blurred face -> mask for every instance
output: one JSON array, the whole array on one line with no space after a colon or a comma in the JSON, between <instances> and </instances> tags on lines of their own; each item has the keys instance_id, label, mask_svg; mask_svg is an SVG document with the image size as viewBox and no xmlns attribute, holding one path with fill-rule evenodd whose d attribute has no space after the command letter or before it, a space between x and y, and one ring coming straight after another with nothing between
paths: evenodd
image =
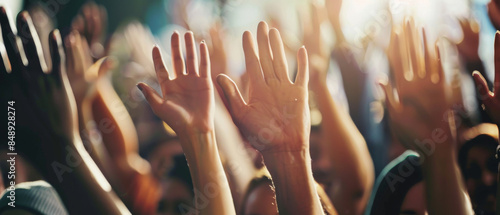
<instances>
[{"instance_id":1,"label":"blurred face","mask_svg":"<svg viewBox=\"0 0 500 215\"><path fill-rule=\"evenodd\" d=\"M267 182L259 185L254 189L250 193L245 203L245 210L243 211L243 215L278 215L276 202L274 193L269 182Z\"/></svg>"},{"instance_id":2,"label":"blurred face","mask_svg":"<svg viewBox=\"0 0 500 215\"><path fill-rule=\"evenodd\" d=\"M163 190L163 195L158 205L157 215L175 215L188 214L190 209L194 208L193 203L193 197L187 185L181 181L174 179L169 179L162 184Z\"/></svg>"},{"instance_id":3,"label":"blurred face","mask_svg":"<svg viewBox=\"0 0 500 215\"><path fill-rule=\"evenodd\" d=\"M406 195L401 207L399 215L427 215L424 188L424 184L425 183L421 182L412 187L408 192Z\"/></svg>"},{"instance_id":4,"label":"blurred face","mask_svg":"<svg viewBox=\"0 0 500 215\"><path fill-rule=\"evenodd\" d=\"M172 140L166 143L162 143L148 156L148 160L150 163L152 171L155 177L160 179L165 177L168 171L173 167L174 163L174 156L178 155L183 154L182 148L178 140Z\"/></svg>"},{"instance_id":5,"label":"blurred face","mask_svg":"<svg viewBox=\"0 0 500 215\"><path fill-rule=\"evenodd\" d=\"M333 167L329 158L326 147L321 143L320 132L318 131L312 131L310 135L310 151L312 162L311 160L313 175L317 182L329 186L333 179Z\"/></svg>"},{"instance_id":6,"label":"blurred face","mask_svg":"<svg viewBox=\"0 0 500 215\"><path fill-rule=\"evenodd\" d=\"M467 159L464 174L466 181L466 185L474 207L477 214L494 214L495 210L495 197L497 184L496 179L498 164L494 157L495 149L481 146L475 146L470 149L467 154Z\"/></svg>"}]
</instances>

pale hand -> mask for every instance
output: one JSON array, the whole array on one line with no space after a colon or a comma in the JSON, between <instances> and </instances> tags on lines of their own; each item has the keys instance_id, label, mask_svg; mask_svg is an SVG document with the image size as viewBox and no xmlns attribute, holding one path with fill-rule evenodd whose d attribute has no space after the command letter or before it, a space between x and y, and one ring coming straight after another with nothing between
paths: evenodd
<instances>
[{"instance_id":1,"label":"pale hand","mask_svg":"<svg viewBox=\"0 0 500 215\"><path fill-rule=\"evenodd\" d=\"M308 144L310 125L310 120L308 104L308 67L307 54L305 48L301 48L298 52L298 71L295 83L289 81L288 71L283 44L278 30L274 29L270 30L265 22L261 22L258 27L257 40L259 49L254 48L254 41L250 32L245 32L243 36L243 45L249 84L248 98L247 102L244 101L236 84L226 75L218 75L217 80L230 104L230 112L237 126L242 130L243 134L255 148L261 152L298 152L308 149Z\"/></svg>"},{"instance_id":2,"label":"pale hand","mask_svg":"<svg viewBox=\"0 0 500 215\"><path fill-rule=\"evenodd\" d=\"M171 80L162 59L160 51L158 47L153 47L153 58L158 81L160 85L163 97L159 95L156 91L149 86L143 83L139 83L138 85L156 115L166 122L179 135L188 132L206 132L213 131L214 103L214 92L210 74L210 61L207 46L203 41L200 45L200 55L201 59L198 70L198 63L195 51L195 45L193 33L189 32L185 34L185 43L187 52L186 65L182 56L180 44L180 36L177 31L171 37L172 57L175 77Z\"/></svg>"},{"instance_id":3,"label":"pale hand","mask_svg":"<svg viewBox=\"0 0 500 215\"><path fill-rule=\"evenodd\" d=\"M394 32L392 36L388 55L391 63L394 77L395 85L388 83L382 83L386 96L386 102L393 131L407 148L415 150L419 152L421 150L415 144L416 140L421 141L432 137L432 132L438 129L443 129L442 133L448 131L447 127L449 110L452 103L446 91L448 89L444 81L444 75L439 56L439 50L436 45L436 53L431 54L427 48L425 36L422 43L411 19L406 25L402 35ZM394 94L394 88L396 88L399 100ZM426 48L424 53L417 51L422 50L422 46Z\"/></svg>"}]
</instances>

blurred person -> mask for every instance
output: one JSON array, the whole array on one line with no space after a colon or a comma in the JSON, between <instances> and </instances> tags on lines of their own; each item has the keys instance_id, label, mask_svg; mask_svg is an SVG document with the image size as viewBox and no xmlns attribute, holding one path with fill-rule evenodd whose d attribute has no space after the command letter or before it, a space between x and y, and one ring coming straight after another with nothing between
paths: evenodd
<instances>
[{"instance_id":1,"label":"blurred person","mask_svg":"<svg viewBox=\"0 0 500 215\"><path fill-rule=\"evenodd\" d=\"M491 155L488 149L491 149L494 145L486 143L493 141L487 137L486 140L480 141L485 143L483 143L471 148L477 148L474 150L463 150L468 153L463 156L468 159L463 161L464 170L468 173L468 169L472 170L477 173L466 175L467 183L473 194L477 199L473 200L474 206L480 210L491 211L491 206L492 207L490 191L485 190L487 186L490 190L493 186L497 186L497 195L500 194L497 184L500 177L497 176L497 182L495 183L489 179L495 171L488 167L494 164L490 164ZM500 33L498 30L495 35L494 50L494 62L495 70L494 83L492 87L492 91L489 90L488 84L481 73L477 71L473 71L473 75L477 89L478 97L482 102L485 110L491 118L493 123L498 127L500 124L500 112L498 111L500 107L500 101L498 96L500 91ZM496 198L496 205L500 205L499 201L500 198ZM496 156L498 156L498 147L497 152ZM480 157L477 156L481 153Z\"/></svg>"},{"instance_id":2,"label":"blurred person","mask_svg":"<svg viewBox=\"0 0 500 215\"><path fill-rule=\"evenodd\" d=\"M49 38L52 68L48 69L45 63L38 36L28 13L22 11L17 17L17 29L26 29L21 33L16 35L10 25L10 21L5 8L0 6L0 23L2 31L2 57L0 69L2 91L1 98L2 102L12 101L10 106L15 106L16 111L24 113L16 116L16 149L36 167L47 181L56 189L68 210L72 214L131 214L118 198L94 162L85 150L78 132L75 103L66 73L65 56L62 46L62 40L58 30L54 30L50 33ZM21 39L22 43L12 43L11 36Z\"/></svg>"},{"instance_id":3,"label":"blurred person","mask_svg":"<svg viewBox=\"0 0 500 215\"><path fill-rule=\"evenodd\" d=\"M424 215L428 214L425 199L425 191L423 181L422 168L420 164L421 161L418 154L410 150L408 150L391 162L385 167L377 179L373 192L365 212L366 215L376 215L380 214L391 215Z\"/></svg>"},{"instance_id":4,"label":"blurred person","mask_svg":"<svg viewBox=\"0 0 500 215\"><path fill-rule=\"evenodd\" d=\"M342 214L362 214L365 208L371 192L374 181L374 166L366 142L347 112L345 112L333 98L327 86L327 74L330 61L330 52L326 48L321 37L321 11L318 5L311 4L311 23L304 31L304 42L309 54L310 84L311 98L316 104L321 116L321 129L311 129L311 140L319 134L320 141L311 141L311 156L313 171L316 181L322 183L336 208Z\"/></svg>"},{"instance_id":5,"label":"blurred person","mask_svg":"<svg viewBox=\"0 0 500 215\"><path fill-rule=\"evenodd\" d=\"M482 124L467 130L464 134L466 140L460 148L458 156L459 165L464 177L468 192L469 192L474 210L476 214L483 214L487 215L491 214L495 214L496 206L496 195L497 185L496 176L498 173L498 162L495 157L495 152L498 145L498 128L492 124Z\"/></svg>"}]
</instances>

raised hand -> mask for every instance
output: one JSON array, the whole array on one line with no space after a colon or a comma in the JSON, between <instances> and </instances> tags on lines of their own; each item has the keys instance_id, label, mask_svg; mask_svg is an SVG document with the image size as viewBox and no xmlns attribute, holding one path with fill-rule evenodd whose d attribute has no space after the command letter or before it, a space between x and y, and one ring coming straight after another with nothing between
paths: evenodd
<instances>
[{"instance_id":1,"label":"raised hand","mask_svg":"<svg viewBox=\"0 0 500 215\"><path fill-rule=\"evenodd\" d=\"M173 67L172 80L163 62L159 47L154 47L153 52L153 58L158 81L161 85L162 97L154 89L143 83L138 84L139 89L141 89L155 114L172 127L177 134L183 134L187 132L191 129L195 129L204 132L213 130L213 120L214 102L213 87L210 76L210 61L207 46L203 41L200 45L200 54L201 60L198 67L197 56L195 52L195 45L193 33L189 32L185 34L185 41L187 53L186 65L181 52L179 32L175 32L171 39Z\"/></svg>"},{"instance_id":2,"label":"raised hand","mask_svg":"<svg viewBox=\"0 0 500 215\"><path fill-rule=\"evenodd\" d=\"M220 75L217 80L230 104L230 111L236 124L242 129L244 135L256 149L262 152L298 152L308 148L308 143L310 124L309 116L307 87L308 83L308 67L307 54L305 48L300 49L297 56L298 64L298 72L294 83L290 82L283 46L279 32L275 29L269 30L266 22L261 22L258 27L257 40L259 49L257 51L254 45L254 40L251 33L247 31L243 36L243 45L249 82L248 102L244 101L240 94L239 89L231 79L225 75Z\"/></svg>"},{"instance_id":3,"label":"raised hand","mask_svg":"<svg viewBox=\"0 0 500 215\"><path fill-rule=\"evenodd\" d=\"M387 83L382 84L386 94L386 102L389 113L392 126L394 133L402 139L401 142L409 148L422 152L415 145L415 139L422 140L429 137L434 129L439 128L444 128L443 119L447 119L447 112L451 107L451 101L447 95L443 71L439 57L439 50L437 45L434 54L428 50L425 35L422 43L419 35L426 32L417 32L412 19L406 23L405 29L402 34L393 32L388 53L392 68L392 73L395 84ZM397 100L394 94L394 88L397 90ZM423 52L418 50L426 50Z\"/></svg>"},{"instance_id":4,"label":"raised hand","mask_svg":"<svg viewBox=\"0 0 500 215\"><path fill-rule=\"evenodd\" d=\"M81 14L78 14L73 20L71 26L72 29L77 31L85 37L89 45L91 53L93 58L98 59L105 55L105 49L103 43L104 38L106 33L107 23L107 13L106 9L102 6L100 6L93 2L87 2L81 9Z\"/></svg>"},{"instance_id":5,"label":"raised hand","mask_svg":"<svg viewBox=\"0 0 500 215\"><path fill-rule=\"evenodd\" d=\"M170 79L169 74L164 64L158 47L153 47L153 58L158 81L160 85L163 96L159 95L154 89L143 83L139 83L138 87L143 93L155 114L167 123L177 134L189 165L194 187L199 190L204 190L208 186L215 186L220 194L210 199L208 205L197 201L195 206L199 214L235 214L231 192L219 156L214 131L214 92L210 72L210 62L207 45L202 41L200 45L200 61L198 66L193 33L189 32L184 35L186 50L186 64L181 52L180 41L180 36L178 32L174 32L171 39L173 68L172 79Z\"/></svg>"},{"instance_id":6,"label":"raised hand","mask_svg":"<svg viewBox=\"0 0 500 215\"><path fill-rule=\"evenodd\" d=\"M24 29L17 35L13 33L5 8L0 7L0 23L2 30L3 44L0 50L6 50L7 55L2 52L4 68L0 68L2 86L6 86L6 92L2 93L2 101L12 101L12 106L17 114L15 126L16 138L16 150L25 155L38 169L44 177L58 192L70 213L81 214L130 214L122 202L118 200L107 181L84 149L78 132L75 103L66 73L65 58L62 46L62 40L58 30L53 30L49 36L50 51L52 62L52 71L46 68L38 37L31 20L27 12L21 12L17 19L17 29ZM72 164L68 163L68 157L72 158ZM88 203L94 206L88 208Z\"/></svg>"},{"instance_id":7,"label":"raised hand","mask_svg":"<svg viewBox=\"0 0 500 215\"><path fill-rule=\"evenodd\" d=\"M403 145L418 152L423 160L422 168L426 192L426 198L427 210L429 214L443 214L447 213L458 214L472 214L472 207L460 172L456 162L456 140L451 108L452 100L448 94L448 88L445 83L443 69L440 61L439 47L436 47L436 53L429 52L424 30L422 44L419 33L416 29L412 20L406 23L402 34L393 31L388 53L393 73L394 84L382 84L386 95L386 102L392 129L394 133ZM394 96L394 86L397 91L398 96Z\"/></svg>"},{"instance_id":8,"label":"raised hand","mask_svg":"<svg viewBox=\"0 0 500 215\"><path fill-rule=\"evenodd\" d=\"M478 52L479 46L479 24L475 19L471 18L472 19L460 19L458 20L462 29L463 34L463 38L457 45L458 50L461 55L466 59L464 60L475 62L480 60Z\"/></svg>"},{"instance_id":9,"label":"raised hand","mask_svg":"<svg viewBox=\"0 0 500 215\"><path fill-rule=\"evenodd\" d=\"M264 158L265 164L271 173L276 189L276 194L279 212L285 214L318 214L322 211L318 199L311 168L309 150L310 115L308 107L308 78L309 80L307 53L304 47L300 48L297 55L298 71L294 82L290 82L283 44L278 30L274 29L270 30L265 22L260 22L258 28L257 37L258 51L254 45L253 35L247 31L243 34L243 46L249 85L247 102L243 99L237 86L227 75L218 75L217 81L223 90L226 98L229 102L229 107L233 120L253 147L260 151Z\"/></svg>"},{"instance_id":10,"label":"raised hand","mask_svg":"<svg viewBox=\"0 0 500 215\"><path fill-rule=\"evenodd\" d=\"M95 95L95 86L97 79L109 71L113 64L113 61L106 58L101 59L93 65L93 61L86 39L81 37L78 32L73 31L65 38L65 44L67 55L67 63L68 77L70 81L77 105L80 106L85 99L91 101Z\"/></svg>"},{"instance_id":11,"label":"raised hand","mask_svg":"<svg viewBox=\"0 0 500 215\"><path fill-rule=\"evenodd\" d=\"M339 44L345 41L344 35L343 35L341 27L340 19L340 15L342 4L342 0L328 0L324 2L327 9L328 15L328 17L335 31L336 39L337 40Z\"/></svg>"},{"instance_id":12,"label":"raised hand","mask_svg":"<svg viewBox=\"0 0 500 215\"><path fill-rule=\"evenodd\" d=\"M482 75L478 71L474 71L473 76L479 94L479 98L483 103L486 110L495 124L500 125L500 111L499 113L500 107L500 33L498 30L495 36L494 48L495 76L494 81L493 92L490 92L488 85L486 81Z\"/></svg>"},{"instance_id":13,"label":"raised hand","mask_svg":"<svg viewBox=\"0 0 500 215\"><path fill-rule=\"evenodd\" d=\"M303 44L308 50L310 73L311 77L311 81L315 83L318 81L326 81L326 75L328 70L330 59L330 51L324 42L321 36L321 27L322 21L321 16L323 11L316 3L310 3L311 10L308 17L304 17L303 24ZM311 19L310 21L305 19Z\"/></svg>"}]
</instances>

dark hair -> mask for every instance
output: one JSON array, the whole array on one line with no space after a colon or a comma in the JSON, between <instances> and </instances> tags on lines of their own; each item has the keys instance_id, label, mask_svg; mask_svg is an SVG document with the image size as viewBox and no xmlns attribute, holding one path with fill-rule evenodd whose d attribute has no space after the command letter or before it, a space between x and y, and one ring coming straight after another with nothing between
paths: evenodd
<instances>
[{"instance_id":1,"label":"dark hair","mask_svg":"<svg viewBox=\"0 0 500 215\"><path fill-rule=\"evenodd\" d=\"M411 188L423 180L420 162L420 158L417 153L408 150L390 163L384 168L377 179L370 201L367 207L366 214L377 215L383 214L386 215L398 215L401 209L401 207L406 195Z\"/></svg>"},{"instance_id":2,"label":"dark hair","mask_svg":"<svg viewBox=\"0 0 500 215\"><path fill-rule=\"evenodd\" d=\"M172 169L168 172L168 178L172 179L176 179L180 181L185 183L189 188L190 191L193 192L193 185L188 164L184 154L180 154L182 155L178 155L174 156L174 165Z\"/></svg>"},{"instance_id":3,"label":"dark hair","mask_svg":"<svg viewBox=\"0 0 500 215\"><path fill-rule=\"evenodd\" d=\"M466 141L460 149L459 152L458 157L458 161L460 168L463 173L466 168L468 152L474 147L480 147L488 149L491 149L494 154L496 152L496 148L498 144L497 140L493 137L489 135L485 134L480 134L475 137L471 139Z\"/></svg>"}]
</instances>

